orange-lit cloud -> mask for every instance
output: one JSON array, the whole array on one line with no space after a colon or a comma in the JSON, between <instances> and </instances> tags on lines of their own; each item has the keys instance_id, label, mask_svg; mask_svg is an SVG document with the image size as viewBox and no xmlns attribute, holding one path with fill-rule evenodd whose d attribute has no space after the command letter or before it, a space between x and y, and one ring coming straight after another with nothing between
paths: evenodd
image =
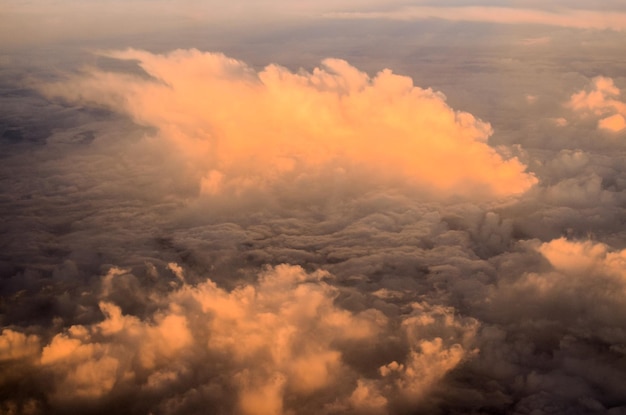
<instances>
[{"instance_id":1,"label":"orange-lit cloud","mask_svg":"<svg viewBox=\"0 0 626 415\"><path fill-rule=\"evenodd\" d=\"M382 312L372 309L352 313L333 304L340 290L323 281L333 277L324 271L307 273L297 266L280 265L262 272L257 283L243 285L229 292L208 280L193 286L181 281L177 289L161 297L154 293L153 300L162 308L145 319L123 313L119 306L102 299L99 306L104 318L99 322L87 325L74 325L58 333L42 348L40 336L5 330L0 337L0 351L3 362L12 362L31 355L30 361L43 375L54 380L46 390L48 402L55 408L67 408L76 403L93 402L128 393L164 394L162 409L167 413L180 413L187 398L166 391L184 383L195 370L202 370L197 376L212 374L200 388L226 388L235 392L230 396L219 396L222 405L230 406L223 412L249 415L293 413L295 398L315 397L346 412L369 413L388 413L390 402L416 405L452 369L472 355L472 343L479 324L473 319L456 317L454 309L417 303L412 304L412 311L402 319L398 330ZM367 380L346 362L345 355L348 351L376 347L382 342L396 345L395 359L381 366L378 375ZM113 268L103 279L103 285L129 271ZM183 277L184 270L175 263L169 269ZM109 288L103 287L103 298L112 293Z\"/></svg>"},{"instance_id":2,"label":"orange-lit cloud","mask_svg":"<svg viewBox=\"0 0 626 415\"><path fill-rule=\"evenodd\" d=\"M564 238L560 238L540 245L537 250L549 261L556 271L573 277L588 278L593 278L600 275L605 278L614 279L618 283L626 288L626 250L618 251L613 251L605 244L588 241L579 242L575 241L570 241Z\"/></svg>"},{"instance_id":3,"label":"orange-lit cloud","mask_svg":"<svg viewBox=\"0 0 626 415\"><path fill-rule=\"evenodd\" d=\"M506 159L486 143L492 128L470 114L450 109L441 93L415 87L411 79L385 69L372 78L341 60L329 58L311 72L293 72L274 64L258 72L241 62L221 55L190 50L179 50L166 55L158 55L135 50L107 53L108 57L136 61L153 79L92 69L82 76L63 83L46 85L41 88L50 95L77 101L96 103L130 115L139 124L158 127L160 139L172 146L173 157L180 157L191 171L189 179L196 180L204 193L216 194L226 191L262 187L279 179L303 177L331 171L365 173L377 181L402 179L415 186L442 194L506 196L526 191L536 180L516 158Z\"/></svg>"},{"instance_id":4,"label":"orange-lit cloud","mask_svg":"<svg viewBox=\"0 0 626 415\"><path fill-rule=\"evenodd\" d=\"M622 114L615 114L602 119L598 123L599 128L615 132L618 132L626 128L626 121Z\"/></svg>"},{"instance_id":5,"label":"orange-lit cloud","mask_svg":"<svg viewBox=\"0 0 626 415\"><path fill-rule=\"evenodd\" d=\"M34 356L39 352L40 346L40 342L38 337L34 335L28 335L9 329L4 329L0 335L0 362L3 362L11 360L28 358Z\"/></svg>"},{"instance_id":6,"label":"orange-lit cloud","mask_svg":"<svg viewBox=\"0 0 626 415\"><path fill-rule=\"evenodd\" d=\"M614 81L610 78L600 76L593 79L589 87L576 93L572 94L567 106L576 111L584 115L592 114L597 117L601 117L598 122L598 128L614 132L618 132L626 128L626 103L618 99L620 95L620 90L615 86Z\"/></svg>"}]
</instances>

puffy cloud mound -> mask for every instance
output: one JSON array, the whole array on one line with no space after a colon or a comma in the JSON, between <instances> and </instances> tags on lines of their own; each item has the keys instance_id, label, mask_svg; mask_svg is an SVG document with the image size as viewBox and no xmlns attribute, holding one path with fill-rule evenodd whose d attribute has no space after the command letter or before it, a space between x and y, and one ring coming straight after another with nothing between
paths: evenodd
<instances>
[{"instance_id":1,"label":"puffy cloud mound","mask_svg":"<svg viewBox=\"0 0 626 415\"><path fill-rule=\"evenodd\" d=\"M214 413L262 414L316 413L387 413L418 405L445 375L473 353L472 346L478 325L474 319L456 317L454 309L415 302L403 316L392 320L374 308L355 312L341 308L334 302L340 290L328 283L334 277L323 271L308 273L298 266L281 265L262 271L257 280L228 291L207 280L194 284L184 282L185 271L175 263L168 268L177 278L179 286L167 293L151 292L151 312L142 318L123 312L121 307L110 301L116 290L111 282L129 272L114 267L102 278L99 308L103 316L99 322L75 325L59 330L46 341L43 336L5 329L0 337L1 362L20 368L18 378L37 386L42 400L8 400L13 408L46 408L53 413L110 409L122 404L126 412L179 414L192 413L211 407ZM14 387L15 378L6 376L0 380L5 387Z\"/></svg>"},{"instance_id":2,"label":"puffy cloud mound","mask_svg":"<svg viewBox=\"0 0 626 415\"><path fill-rule=\"evenodd\" d=\"M401 180L437 194L508 196L526 190L537 181L517 158L506 159L486 143L492 128L468 113L452 110L441 93L415 87L410 78L397 75L386 69L371 77L339 59L327 59L310 73L304 70L293 72L277 65L270 65L259 71L224 55L193 50L178 50L162 56L137 50L107 52L106 57L137 62L144 73L121 72L87 69L84 74L60 83L40 86L46 93L73 101L102 105L130 116L136 123L158 128L157 139L169 146L171 158L180 157L190 178L199 183L202 191L209 194L255 188L287 178L295 179L330 171L340 175L348 172L369 177L372 182Z\"/></svg>"},{"instance_id":3,"label":"puffy cloud mound","mask_svg":"<svg viewBox=\"0 0 626 415\"><path fill-rule=\"evenodd\" d=\"M618 99L620 95L620 89L616 87L613 80L607 77L599 76L592 79L589 87L573 94L566 105L572 109L583 114L591 114L600 118L598 122L598 128L614 132L622 131L626 126L626 104Z\"/></svg>"},{"instance_id":4,"label":"puffy cloud mound","mask_svg":"<svg viewBox=\"0 0 626 415\"><path fill-rule=\"evenodd\" d=\"M624 305L621 297L626 289L626 250L614 251L605 244L590 241L578 242L560 238L538 245L534 248L549 262L551 268L537 272L528 272L510 284L505 283L501 285L510 296L499 292L497 301L506 301L512 297L518 298L525 309L519 311L547 321L551 319L562 320L561 328L585 337L598 336L608 343L623 343L626 339L624 328Z\"/></svg>"},{"instance_id":5,"label":"puffy cloud mound","mask_svg":"<svg viewBox=\"0 0 626 415\"><path fill-rule=\"evenodd\" d=\"M540 254L541 261L536 270L523 272L519 275L503 278L488 297L492 315L487 318L498 323L499 330L491 328L483 333L484 343L480 346L484 356L484 368L494 377L509 376L515 395L524 397L516 402L516 413L530 413L534 411L552 411L556 413L622 413L624 402L619 386L626 381L623 367L626 319L623 297L626 290L626 250L615 250L605 244L591 241L576 241L560 238L545 243L529 242L528 249ZM509 341L504 340L504 333L508 333ZM528 362L534 362L530 367L526 366Z\"/></svg>"}]
</instances>

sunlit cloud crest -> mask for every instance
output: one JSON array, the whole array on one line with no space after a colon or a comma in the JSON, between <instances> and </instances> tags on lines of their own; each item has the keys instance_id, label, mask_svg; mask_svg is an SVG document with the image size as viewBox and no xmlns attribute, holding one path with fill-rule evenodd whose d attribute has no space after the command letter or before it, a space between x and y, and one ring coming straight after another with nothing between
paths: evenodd
<instances>
[{"instance_id":1,"label":"sunlit cloud crest","mask_svg":"<svg viewBox=\"0 0 626 415\"><path fill-rule=\"evenodd\" d=\"M207 377L206 392L224 387L234 391L234 396L202 396L203 401L220 400L228 412L246 415L294 413L296 399L311 397L327 402L322 413L389 413L391 408L419 403L442 379L444 375L476 352L471 347L479 325L474 319L457 317L453 308L416 303L400 323L399 331L391 333L389 319L376 308L353 313L334 304L340 290L324 281L334 277L322 270L308 273L298 266L280 265L262 272L256 282L227 291L209 279L195 285L182 282L172 293L150 295L159 309L146 320L123 313L119 306L107 300L107 280L128 275L128 270L113 268L102 278L102 299L99 306L104 317L102 321L87 325L74 325L56 334L44 347L41 337L4 329L0 335L1 359L13 363L21 358L24 366L35 368L55 381L49 388L49 402L56 408L69 408L75 403L93 402L133 390L147 395L159 394L162 400L158 408L166 413L182 413L187 400L193 400L193 394L177 395L176 390L197 370L197 376ZM372 351L384 341L393 345L395 359L381 366L373 378L364 377L348 364L344 356L355 348Z\"/></svg>"},{"instance_id":2,"label":"sunlit cloud crest","mask_svg":"<svg viewBox=\"0 0 626 415\"><path fill-rule=\"evenodd\" d=\"M401 178L419 187L445 194L476 194L504 196L526 191L536 180L516 158L505 159L486 143L492 131L490 125L465 112L455 111L447 105L443 94L414 86L410 78L394 74L388 68L371 77L340 59L327 59L310 73L304 70L293 72L275 64L257 72L244 63L219 54L205 53L195 50L179 50L166 55L157 55L141 51L127 50L107 53L109 57L136 61L153 79L126 74L90 69L82 76L60 84L46 85L41 88L49 94L77 101L94 102L128 114L139 124L157 127L161 138L167 140L194 170L206 193L219 193L227 187L238 189L265 185L287 175L310 174L325 169L354 169L386 179Z\"/></svg>"},{"instance_id":3,"label":"sunlit cloud crest","mask_svg":"<svg viewBox=\"0 0 626 415\"><path fill-rule=\"evenodd\" d=\"M626 129L626 103L619 99L621 92L612 79L607 77L599 76L592 79L588 87L576 93L572 94L567 106L584 116L589 115L601 117L598 121L598 128L613 132L618 132Z\"/></svg>"}]
</instances>

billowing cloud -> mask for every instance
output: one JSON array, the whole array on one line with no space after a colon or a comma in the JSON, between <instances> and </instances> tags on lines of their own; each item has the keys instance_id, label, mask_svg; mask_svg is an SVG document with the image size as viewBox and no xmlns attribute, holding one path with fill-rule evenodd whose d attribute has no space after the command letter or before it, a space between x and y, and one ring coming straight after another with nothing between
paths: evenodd
<instances>
[{"instance_id":1,"label":"billowing cloud","mask_svg":"<svg viewBox=\"0 0 626 415\"><path fill-rule=\"evenodd\" d=\"M447 373L475 352L471 348L477 328L476 320L455 318L453 309L414 303L410 312L392 324L384 314L374 308L351 313L333 303L340 291L326 282L333 277L323 270L307 274L301 267L281 265L262 272L257 283L243 285L229 292L208 280L194 286L181 282L175 290L165 296L152 293L154 313L142 319L123 312L120 307L105 299L112 294L108 282L128 271L113 268L102 279L101 321L87 325L73 325L45 342L40 336L5 329L0 337L3 365L25 360L33 369L33 376L54 379L40 386L45 400L37 403L38 407L48 405L54 412L109 405L112 399L126 399L131 395L145 397L126 408L132 412L188 413L189 408L200 403L212 405L217 413L265 414L302 413L331 413L341 408L342 412L355 413L369 412L385 413L399 406L419 404ZM381 363L378 372L368 373L351 360L350 351L359 349ZM375 353L386 348L390 361L381 360ZM184 269L171 263L171 272L182 274ZM299 403L302 399L311 400L310 404Z\"/></svg>"},{"instance_id":2,"label":"billowing cloud","mask_svg":"<svg viewBox=\"0 0 626 415\"><path fill-rule=\"evenodd\" d=\"M26 335L22 333L14 331L10 329L5 329L0 336L0 361L18 360L19 359L27 358L37 353L40 346L38 336L30 335Z\"/></svg>"},{"instance_id":3,"label":"billowing cloud","mask_svg":"<svg viewBox=\"0 0 626 415\"><path fill-rule=\"evenodd\" d=\"M626 128L626 103L619 100L620 93L620 89L615 86L614 81L610 78L600 76L594 78L591 82L589 87L585 89L573 94L567 104L568 107L584 115L592 115L600 118L598 122L598 128L608 130L614 132L618 132Z\"/></svg>"},{"instance_id":4,"label":"billowing cloud","mask_svg":"<svg viewBox=\"0 0 626 415\"><path fill-rule=\"evenodd\" d=\"M147 76L89 70L84 76L41 87L47 94L75 101L101 105L128 114L136 123L158 128L157 140L166 140L191 170L189 179L198 181L203 192L213 194L232 189L256 188L286 177L299 178L324 171L334 171L339 175L356 173L369 175L374 181L403 180L435 193L504 196L526 191L536 180L515 157L506 159L487 144L491 127L468 113L450 109L441 93L415 87L411 79L385 69L372 78L341 60L329 59L311 72L301 71L295 73L274 64L258 72L241 62L218 54L179 50L163 56L135 50L108 53L111 58L137 61Z\"/></svg>"},{"instance_id":5,"label":"billowing cloud","mask_svg":"<svg viewBox=\"0 0 626 415\"><path fill-rule=\"evenodd\" d=\"M598 123L599 128L611 131L616 132L622 131L626 126L626 121L622 114L614 114L602 119Z\"/></svg>"},{"instance_id":6,"label":"billowing cloud","mask_svg":"<svg viewBox=\"0 0 626 415\"><path fill-rule=\"evenodd\" d=\"M491 310L500 314L492 316L510 333L515 333L518 338L517 350L509 349L506 353L516 354L519 363L535 354L544 354L544 369L528 371L518 368L517 372L525 372L518 387L528 396L517 404L517 411L539 409L550 404L546 398L550 395L558 413L585 413L589 411L608 411L611 403L619 394L616 386L626 379L623 371L612 372L610 368L623 358L623 343L625 339L622 296L626 286L624 275L626 251L613 249L605 244L589 241L576 241L560 238L544 243L531 243L529 248L539 253L549 265L502 281L490 296ZM597 358L604 348L613 350L601 359ZM505 371L506 365L493 362ZM594 388L604 391L599 395L594 392ZM580 382L580 376L586 377L588 381Z\"/></svg>"},{"instance_id":7,"label":"billowing cloud","mask_svg":"<svg viewBox=\"0 0 626 415\"><path fill-rule=\"evenodd\" d=\"M501 286L502 290L510 291L513 296L529 296L519 303L524 305L523 313L529 313L538 319L563 319L569 322L562 327L567 331L583 336L599 336L609 343L614 343L618 340L612 336L624 337L621 328L623 324L620 310L623 306L620 297L626 286L624 275L624 264L626 260L626 251L615 250L604 244L591 241L571 241L564 238L560 238L533 246L550 264L550 269L526 273L518 279ZM499 294L498 301L505 301L508 296ZM594 307L594 303L605 304L601 307ZM549 314L547 308L553 309Z\"/></svg>"},{"instance_id":8,"label":"billowing cloud","mask_svg":"<svg viewBox=\"0 0 626 415\"><path fill-rule=\"evenodd\" d=\"M448 286L442 297L421 287L417 293L428 293L429 301L416 300L394 275L410 280L411 271L398 268L379 282L386 288L375 290L342 288L335 276L325 271L305 272L301 267L285 265L267 268L251 280L228 290L176 263L144 266L149 278L170 281L171 290L146 286L148 301L139 309L123 301L129 278L141 279L142 272L111 267L96 286L98 315L93 322L53 328L50 334L26 334L23 329L5 329L1 337L4 367L12 367L14 375L1 378L10 390L19 379L37 387L36 398L6 400L5 404L21 411L63 413L72 410L108 409L123 404L128 412L195 413L210 405L218 413L342 413L391 414L449 408L489 407L503 411L513 401L517 411L533 411L554 403L565 413L591 407L605 410L619 400L621 372L612 368L619 358L623 340L620 296L624 289L624 252L602 243L556 239L548 242L528 241L487 261L461 253L461 233L443 229L433 240L442 244L431 251L422 251L420 261L431 264L423 282ZM505 238L511 231L495 214L488 214L471 234L481 244L503 245L493 237ZM410 261L395 250L377 259L400 266ZM574 171L586 163L580 154L569 154ZM433 304L446 298L459 308ZM479 221L468 216L464 219L475 226ZM471 389L461 380L472 377ZM496 282L489 280L494 272L500 273ZM607 346L616 356L603 355Z\"/></svg>"}]
</instances>

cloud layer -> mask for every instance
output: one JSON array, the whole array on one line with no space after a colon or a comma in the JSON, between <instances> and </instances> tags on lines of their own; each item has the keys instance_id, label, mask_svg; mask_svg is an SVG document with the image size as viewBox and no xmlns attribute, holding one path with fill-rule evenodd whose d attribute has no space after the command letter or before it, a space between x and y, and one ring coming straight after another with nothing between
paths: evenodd
<instances>
[{"instance_id":1,"label":"cloud layer","mask_svg":"<svg viewBox=\"0 0 626 415\"><path fill-rule=\"evenodd\" d=\"M382 19L405 20L440 19L456 21L526 25L538 25L557 26L580 29L590 29L623 31L626 27L626 13L616 11L610 12L579 9L567 7L562 7L555 10L544 10L537 8L502 7L483 5L458 6L450 5L441 5L439 6L411 6L388 10L345 12L329 13L330 17L346 19Z\"/></svg>"},{"instance_id":2,"label":"cloud layer","mask_svg":"<svg viewBox=\"0 0 626 415\"><path fill-rule=\"evenodd\" d=\"M207 25L220 26L227 30L233 26L254 31L269 24L308 24L314 20L319 22L329 18L415 20L440 19L451 21L525 25L540 25L572 28L622 31L626 26L626 11L619 1L606 1L598 5L587 2L552 2L548 5L530 0L498 2L495 6L492 1L478 0L461 2L453 0L436 2L422 1L407 5L406 1L353 0L286 3L281 0L236 0L225 5L221 2L214 1L182 0L175 5L165 0L136 0L131 3L117 0L103 2L96 0L81 2L40 0L36 5L12 0L7 0L0 21L0 43L9 48L76 39L92 41L108 40L114 37L119 39L140 34L152 36L164 32L173 37L181 37L181 31L195 30ZM64 19L72 19L73 25L63 25Z\"/></svg>"},{"instance_id":3,"label":"cloud layer","mask_svg":"<svg viewBox=\"0 0 626 415\"><path fill-rule=\"evenodd\" d=\"M32 414L102 413L223 414L314 414L621 413L625 410L624 329L626 175L621 132L608 130L598 123L622 112L618 78L574 76L555 98L529 82L508 91L520 101L498 105L518 135L494 128L470 114L452 109L441 93L414 86L412 80L385 70L371 77L342 60L325 60L319 69L293 71L274 64L258 69L222 55L182 49L165 55L131 50L104 53L91 67L46 81L27 79L37 91L9 85L1 103L0 231L0 412Z\"/></svg>"}]
</instances>

